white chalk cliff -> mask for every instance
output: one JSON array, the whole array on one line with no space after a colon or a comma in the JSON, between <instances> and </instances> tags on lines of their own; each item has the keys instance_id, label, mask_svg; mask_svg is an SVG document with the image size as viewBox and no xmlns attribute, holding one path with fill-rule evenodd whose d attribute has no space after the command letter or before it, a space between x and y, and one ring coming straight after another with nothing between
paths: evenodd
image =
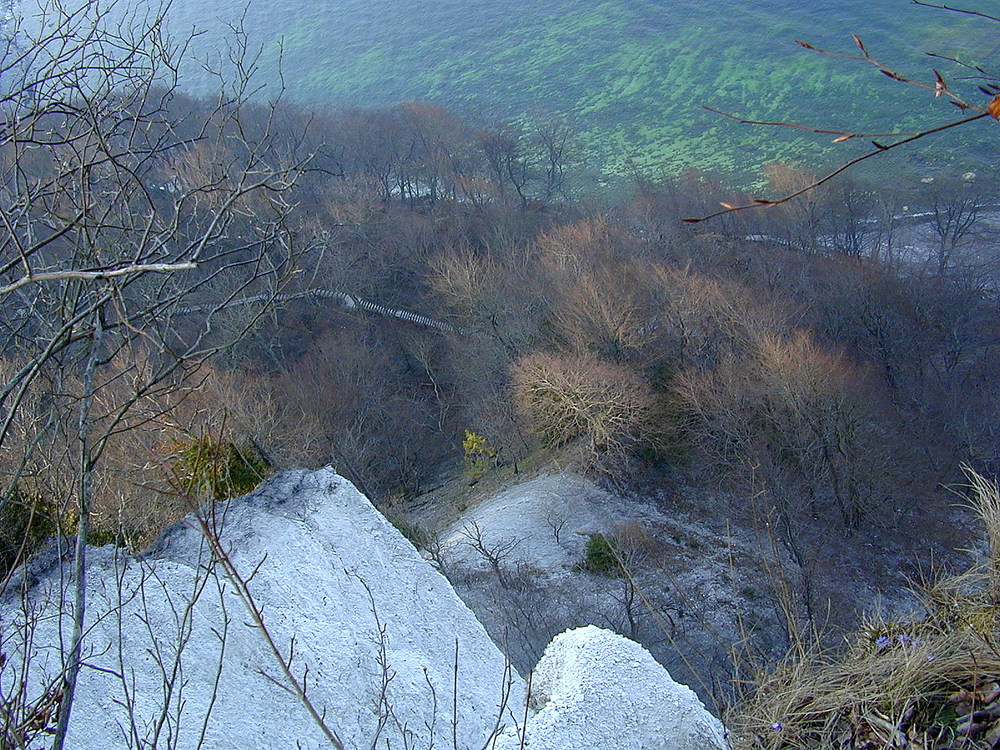
<instances>
[{"instance_id":1,"label":"white chalk cliff","mask_svg":"<svg viewBox=\"0 0 1000 750\"><path fill-rule=\"evenodd\" d=\"M292 659L292 671L308 683L308 695L347 748L369 748L379 735L379 747L427 746L451 747L455 650L458 643L458 747L481 749L496 726L505 689L505 658L445 579L421 558L409 542L346 480L328 470L283 472L248 496L215 506L223 544L243 577L253 577L249 585L278 648ZM272 653L220 570L210 571L211 557L201 532L188 523L170 529L150 554L128 559L111 547L90 550L85 665L81 672L66 747L105 750L155 742L160 747L254 750L331 746L299 701L279 684L285 682ZM70 621L59 615L60 570L54 565L39 573L29 596L38 607L30 683L37 687L59 675L58 624L68 642ZM8 626L20 608L10 595L1 605L6 651L13 657L17 631ZM523 707L523 683L514 673L509 705ZM375 613L386 638L386 672L379 665L380 637ZM382 700L383 675L390 678Z\"/></svg>"},{"instance_id":2,"label":"white chalk cliff","mask_svg":"<svg viewBox=\"0 0 1000 750\"><path fill-rule=\"evenodd\" d=\"M590 626L554 638L535 671L526 729L517 725L524 718L524 685L453 588L348 481L326 470L282 472L245 497L214 506L222 545L251 591L274 642L308 690L308 697L348 748L453 747L482 750L498 732L497 750L546 750L725 748L723 729L688 688L676 684L639 644ZM130 557L111 547L89 550L87 636L67 747L96 750L132 747L246 749L331 747L329 742L289 687L266 641L220 567L214 563L203 534L190 520L167 531L149 554ZM68 564L53 557L36 565L0 599L0 645L7 656L4 677L9 687L23 676L21 664L31 665L26 679L35 700L61 673L60 636L69 643ZM24 633L31 633L30 659L22 660Z\"/></svg>"}]
</instances>

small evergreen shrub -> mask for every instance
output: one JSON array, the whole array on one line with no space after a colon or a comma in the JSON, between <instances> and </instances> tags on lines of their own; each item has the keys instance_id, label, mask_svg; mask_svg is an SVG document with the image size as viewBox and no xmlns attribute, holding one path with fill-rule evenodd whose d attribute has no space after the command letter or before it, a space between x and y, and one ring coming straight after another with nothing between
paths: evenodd
<instances>
[{"instance_id":1,"label":"small evergreen shrub","mask_svg":"<svg viewBox=\"0 0 1000 750\"><path fill-rule=\"evenodd\" d=\"M113 523L109 525L107 519L96 518L92 515L91 525L88 530L87 543L92 546L100 547L110 545L132 549L138 548L140 539L142 535L138 530L119 523ZM76 507L71 507L61 515L58 531L68 537L75 537L78 529L79 515Z\"/></svg>"},{"instance_id":2,"label":"small evergreen shrub","mask_svg":"<svg viewBox=\"0 0 1000 750\"><path fill-rule=\"evenodd\" d=\"M75 504L63 510L40 494L27 492L16 486L10 496L0 501L0 580L12 569L24 563L40 550L47 540L59 533L70 539L77 534L79 515ZM93 546L105 546L111 544L123 547L135 547L139 534L132 528L110 528L105 525L92 525L88 533L87 543Z\"/></svg>"},{"instance_id":3,"label":"small evergreen shrub","mask_svg":"<svg viewBox=\"0 0 1000 750\"><path fill-rule=\"evenodd\" d=\"M33 555L56 530L55 517L50 503L41 495L29 495L16 486L8 497L0 500L0 579L9 571Z\"/></svg>"},{"instance_id":4,"label":"small evergreen shrub","mask_svg":"<svg viewBox=\"0 0 1000 750\"><path fill-rule=\"evenodd\" d=\"M586 553L584 569L589 572L609 576L618 576L623 572L617 542L601 533L596 533L589 536L586 547Z\"/></svg>"},{"instance_id":5,"label":"small evergreen shrub","mask_svg":"<svg viewBox=\"0 0 1000 750\"><path fill-rule=\"evenodd\" d=\"M388 519L399 532L418 549L425 547L428 541L428 534L419 524L411 523L401 519L387 516Z\"/></svg>"}]
</instances>

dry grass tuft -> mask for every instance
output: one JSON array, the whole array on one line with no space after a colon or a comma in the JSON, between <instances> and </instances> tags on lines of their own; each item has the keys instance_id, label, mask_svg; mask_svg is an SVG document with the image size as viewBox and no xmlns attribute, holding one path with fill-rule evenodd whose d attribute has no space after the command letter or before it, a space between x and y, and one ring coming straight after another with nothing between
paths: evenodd
<instances>
[{"instance_id":1,"label":"dry grass tuft","mask_svg":"<svg viewBox=\"0 0 1000 750\"><path fill-rule=\"evenodd\" d=\"M968 481L969 492L964 497L968 505L979 517L985 526L989 550L989 569L992 576L993 595L1000 593L1000 493L996 480L989 480L967 466L962 467Z\"/></svg>"},{"instance_id":2,"label":"dry grass tuft","mask_svg":"<svg viewBox=\"0 0 1000 750\"><path fill-rule=\"evenodd\" d=\"M990 551L989 560L973 570L922 583L916 590L925 608L923 616L912 621L875 619L865 623L851 636L845 649L836 655L817 653L792 659L754 677L746 700L727 717L736 748L824 748L948 750L1000 747L1000 611L996 594L1000 556L1000 496L996 484L967 469L970 503L986 524Z\"/></svg>"}]
</instances>

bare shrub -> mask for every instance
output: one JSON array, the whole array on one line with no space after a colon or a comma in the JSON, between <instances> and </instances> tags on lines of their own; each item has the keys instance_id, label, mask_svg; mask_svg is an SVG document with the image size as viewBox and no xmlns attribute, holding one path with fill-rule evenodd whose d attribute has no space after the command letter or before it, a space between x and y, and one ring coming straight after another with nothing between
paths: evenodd
<instances>
[{"instance_id":1,"label":"bare shrub","mask_svg":"<svg viewBox=\"0 0 1000 750\"><path fill-rule=\"evenodd\" d=\"M657 445L662 437L661 410L654 392L640 376L620 366L600 361L592 355L566 356L538 353L522 358L513 369L514 396L536 435L544 447L555 448L573 442L581 446L584 463L591 468L607 468L626 461L632 449L640 444Z\"/></svg>"},{"instance_id":2,"label":"bare shrub","mask_svg":"<svg viewBox=\"0 0 1000 750\"><path fill-rule=\"evenodd\" d=\"M650 345L656 334L655 317L657 310L652 280L647 264L636 259L603 264L574 273L559 273L549 270L553 311L551 321L556 339L563 347L575 352L592 352L609 361L618 362L633 361L649 354Z\"/></svg>"},{"instance_id":3,"label":"bare shrub","mask_svg":"<svg viewBox=\"0 0 1000 750\"><path fill-rule=\"evenodd\" d=\"M536 248L543 265L553 269L579 271L609 259L616 259L622 257L622 249L625 243L625 238L622 228L613 224L606 217L590 217L574 223L560 226L540 234L536 242Z\"/></svg>"},{"instance_id":4,"label":"bare shrub","mask_svg":"<svg viewBox=\"0 0 1000 750\"><path fill-rule=\"evenodd\" d=\"M789 312L783 305L738 282L713 277L694 271L689 267L664 266L653 266L649 273L656 279L659 345L670 350L681 365L711 365L727 355L750 352L763 337L788 331Z\"/></svg>"},{"instance_id":5,"label":"bare shrub","mask_svg":"<svg viewBox=\"0 0 1000 750\"><path fill-rule=\"evenodd\" d=\"M604 359L616 362L633 361L646 352L654 336L656 312L655 280L647 261L633 257L633 238L621 227L597 216L541 233L537 240L535 250L541 275L545 284L544 294L550 311L549 326L559 348L579 353L594 352Z\"/></svg>"},{"instance_id":6,"label":"bare shrub","mask_svg":"<svg viewBox=\"0 0 1000 750\"><path fill-rule=\"evenodd\" d=\"M506 571L507 567L505 561L512 556L521 543L521 539L514 537L502 537L491 540L487 539L483 529L477 522L473 521L470 525L462 530L463 535L470 546L487 561L495 574L501 587L505 589L509 587L509 579Z\"/></svg>"},{"instance_id":7,"label":"bare shrub","mask_svg":"<svg viewBox=\"0 0 1000 750\"><path fill-rule=\"evenodd\" d=\"M808 332L798 331L790 335L765 335L756 342L751 352L727 355L713 368L690 369L677 376L676 391L692 418L692 432L710 454L731 468L767 468L768 480L786 496L788 485L801 488L799 503L812 509L823 497L830 497L846 527L858 527L863 511L878 499L877 487L892 462L883 461L881 468L874 462L882 431L878 394L867 383L865 371L840 355L822 349Z\"/></svg>"},{"instance_id":8,"label":"bare shrub","mask_svg":"<svg viewBox=\"0 0 1000 750\"><path fill-rule=\"evenodd\" d=\"M451 308L465 319L488 318L496 312L495 307L502 303L500 271L495 261L487 255L475 252L466 245L453 248L449 248L433 257L430 262L430 284L435 293L442 297Z\"/></svg>"},{"instance_id":9,"label":"bare shrub","mask_svg":"<svg viewBox=\"0 0 1000 750\"><path fill-rule=\"evenodd\" d=\"M657 558L661 552L663 545L656 537L648 527L636 521L632 520L615 525L614 536L618 544L625 565L634 565L640 562L644 563Z\"/></svg>"}]
</instances>

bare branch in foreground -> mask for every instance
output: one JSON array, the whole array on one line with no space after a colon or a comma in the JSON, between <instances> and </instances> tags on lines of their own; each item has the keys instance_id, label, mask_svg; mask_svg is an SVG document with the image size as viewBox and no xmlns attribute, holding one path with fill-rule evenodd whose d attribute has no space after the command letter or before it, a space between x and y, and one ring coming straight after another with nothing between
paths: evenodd
<instances>
[{"instance_id":1,"label":"bare branch in foreground","mask_svg":"<svg viewBox=\"0 0 1000 750\"><path fill-rule=\"evenodd\" d=\"M925 7L945 10L979 17L997 22L1000 22L1000 17L993 16L979 11L957 8L941 4L928 3L921 0L912 0L912 4Z\"/></svg>"},{"instance_id":2,"label":"bare branch in foreground","mask_svg":"<svg viewBox=\"0 0 1000 750\"><path fill-rule=\"evenodd\" d=\"M0 287L0 295L5 295L29 284L68 280L94 281L147 273L169 273L195 269L199 266L193 261L173 264L158 263L154 264L142 264L113 269L102 269L90 271L76 270L59 271L38 273L29 273L16 281L4 286Z\"/></svg>"},{"instance_id":3,"label":"bare branch in foreground","mask_svg":"<svg viewBox=\"0 0 1000 750\"><path fill-rule=\"evenodd\" d=\"M195 511L193 520L209 545L215 559L221 566L226 579L233 585L236 594L245 607L251 618L253 626L258 629L287 681L283 687L297 698L335 750L344 750L344 745L337 733L326 722L322 714L308 697L305 682L297 677L291 669L291 660L284 656L264 622L262 611L249 589L248 579L240 574L221 541L214 524L199 511Z\"/></svg>"},{"instance_id":4,"label":"bare branch in foreground","mask_svg":"<svg viewBox=\"0 0 1000 750\"><path fill-rule=\"evenodd\" d=\"M740 205L721 203L723 210L698 218L685 218L681 220L688 223L698 223L723 215L753 208L758 208L774 206L787 202L816 188L832 179L857 164L868 159L917 140L926 136L991 116L990 112L983 112L970 117L948 123L938 127L923 131L892 144L886 145L873 142L875 149L849 161L819 179L800 189L779 199L773 199L754 198L752 202Z\"/></svg>"},{"instance_id":5,"label":"bare branch in foreground","mask_svg":"<svg viewBox=\"0 0 1000 750\"><path fill-rule=\"evenodd\" d=\"M701 105L703 109L730 119L742 124L762 126L783 127L819 134L836 135L835 143L842 142L853 138L890 137L898 137L915 135L920 131L902 131L874 133L863 133L851 131L824 129L800 124L781 121L765 121L751 120L704 105Z\"/></svg>"},{"instance_id":6,"label":"bare branch in foreground","mask_svg":"<svg viewBox=\"0 0 1000 750\"><path fill-rule=\"evenodd\" d=\"M884 75L896 81L932 91L936 99L945 96L963 112L973 111L977 114L935 127L913 132L867 133L820 128L782 121L767 121L751 120L706 106L707 110L743 124L791 128L824 135L835 135L833 143L841 143L857 138L903 138L888 145L872 139L874 149L847 162L801 189L777 199L754 198L751 202L740 205L721 203L723 210L698 218L684 218L683 222L696 223L734 212L782 204L816 188L857 164L900 146L906 145L926 136L937 133L987 117L1000 118L1000 88L992 84L980 88L981 92L994 97L985 107L972 104L950 89L939 71L934 70L934 83L928 83L916 80L900 73L872 57L860 37L851 35L861 55L832 52L818 48L806 42L797 40L799 46L826 56L867 63L874 66ZM1000 20L984 14L914 0L915 4L981 16L996 21ZM992 80L997 78L978 67L966 65ZM944 59L953 59L938 55Z\"/></svg>"}]
</instances>

